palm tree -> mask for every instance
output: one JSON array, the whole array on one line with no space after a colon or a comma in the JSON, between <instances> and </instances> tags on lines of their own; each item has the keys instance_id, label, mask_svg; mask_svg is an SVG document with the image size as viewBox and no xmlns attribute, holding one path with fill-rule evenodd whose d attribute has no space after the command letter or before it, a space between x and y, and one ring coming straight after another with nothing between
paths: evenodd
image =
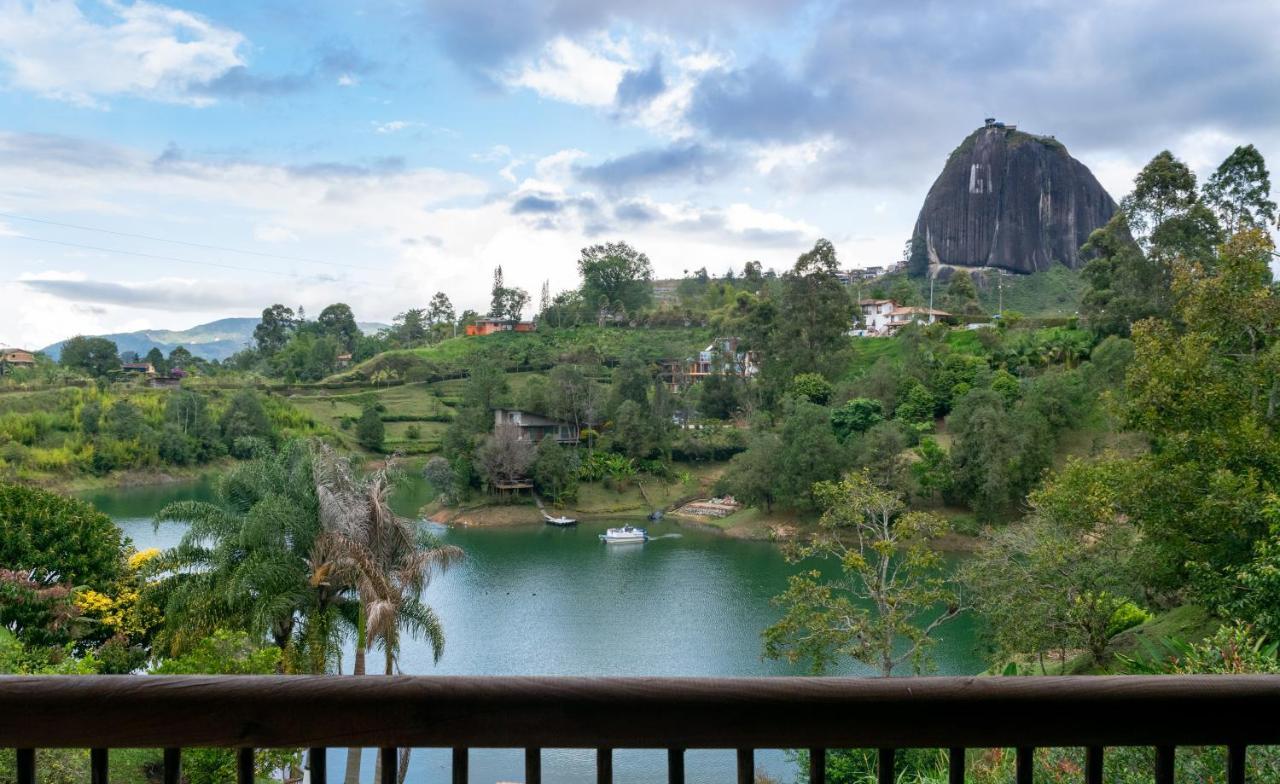
<instances>
[{"instance_id":1,"label":"palm tree","mask_svg":"<svg viewBox=\"0 0 1280 784\"><path fill-rule=\"evenodd\" d=\"M366 674L366 654L376 643L384 649L384 673L395 674L402 633L424 637L431 646L436 662L443 652L444 632L434 611L420 600L434 572L443 571L463 556L460 548L439 544L415 522L394 513L388 500L396 475L390 466L359 477L353 465L323 445L317 448L315 475L323 533L317 542L317 552L323 553L337 580L353 586L360 607L356 619L356 647L353 674ZM345 784L358 784L361 749L348 750ZM403 783L408 761L408 749L402 751L397 778Z\"/></svg>"},{"instance_id":2,"label":"palm tree","mask_svg":"<svg viewBox=\"0 0 1280 784\"><path fill-rule=\"evenodd\" d=\"M305 442L295 441L232 470L217 485L218 503L187 501L170 503L157 514L156 521L186 522L190 526L178 545L164 555L170 573L164 588L167 594L164 629L159 642L175 656L220 628L238 628L268 638L290 657L296 629L316 603L308 556L320 531L318 505L312 474L310 450Z\"/></svg>"}]
</instances>

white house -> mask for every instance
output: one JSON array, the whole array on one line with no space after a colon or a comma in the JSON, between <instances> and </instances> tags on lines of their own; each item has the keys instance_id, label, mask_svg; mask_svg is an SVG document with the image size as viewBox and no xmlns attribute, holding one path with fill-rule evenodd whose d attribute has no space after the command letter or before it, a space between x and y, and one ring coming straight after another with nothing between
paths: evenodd
<instances>
[{"instance_id":1,"label":"white house","mask_svg":"<svg viewBox=\"0 0 1280 784\"><path fill-rule=\"evenodd\" d=\"M861 314L862 328L853 330L851 334L858 336L878 336L888 334L889 324L889 316L897 307L893 300L883 299L864 299L859 302Z\"/></svg>"},{"instance_id":2,"label":"white house","mask_svg":"<svg viewBox=\"0 0 1280 784\"><path fill-rule=\"evenodd\" d=\"M865 299L858 302L861 312L863 327L853 329L849 334L861 337L875 337L891 335L907 323L918 323L931 324L952 314L944 311L922 307L900 307L892 300Z\"/></svg>"}]
</instances>

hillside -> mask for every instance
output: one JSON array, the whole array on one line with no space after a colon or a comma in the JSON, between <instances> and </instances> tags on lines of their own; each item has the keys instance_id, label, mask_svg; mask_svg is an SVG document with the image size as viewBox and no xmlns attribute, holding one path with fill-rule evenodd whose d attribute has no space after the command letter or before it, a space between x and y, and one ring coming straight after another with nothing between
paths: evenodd
<instances>
[{"instance_id":1,"label":"hillside","mask_svg":"<svg viewBox=\"0 0 1280 784\"><path fill-rule=\"evenodd\" d=\"M221 360L229 357L253 342L253 331L261 319L254 317L241 318L226 318L180 330L155 329L99 335L115 342L120 352L134 352L141 356L155 348L166 354L181 345L197 356L209 360ZM46 346L41 351L56 361L66 340ZM359 327L366 333L371 333L387 326L379 323L360 323Z\"/></svg>"}]
</instances>

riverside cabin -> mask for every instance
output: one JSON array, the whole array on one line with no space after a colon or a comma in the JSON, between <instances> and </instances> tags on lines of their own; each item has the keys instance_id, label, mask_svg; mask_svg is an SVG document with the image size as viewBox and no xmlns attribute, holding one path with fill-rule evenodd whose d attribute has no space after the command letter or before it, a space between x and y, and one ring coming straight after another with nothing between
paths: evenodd
<instances>
[{"instance_id":1,"label":"riverside cabin","mask_svg":"<svg viewBox=\"0 0 1280 784\"><path fill-rule=\"evenodd\" d=\"M465 334L469 336L481 336L510 331L517 332L533 332L537 325L533 322L499 319L479 319L474 324L466 325Z\"/></svg>"}]
</instances>

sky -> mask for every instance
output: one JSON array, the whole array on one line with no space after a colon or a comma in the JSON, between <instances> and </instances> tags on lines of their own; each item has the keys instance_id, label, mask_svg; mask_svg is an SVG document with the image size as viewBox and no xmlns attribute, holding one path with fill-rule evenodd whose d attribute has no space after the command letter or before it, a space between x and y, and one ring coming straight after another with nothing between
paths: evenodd
<instances>
[{"instance_id":1,"label":"sky","mask_svg":"<svg viewBox=\"0 0 1280 784\"><path fill-rule=\"evenodd\" d=\"M360 320L385 322L443 290L460 310L486 308L494 267L533 295L574 287L580 248L625 239L648 255L659 278L706 266L715 275L754 259L782 270L819 238L830 238L846 268L890 264L899 258L925 195L950 151L988 115L1057 138L1119 199L1146 160L1168 148L1205 177L1237 144L1254 143L1276 168L1280 155L1280 4L1273 0L1174 2L1143 0L989 0L985 3L615 0L368 0L364 2L143 2L80 0L0 0L0 343L38 348L71 335L190 326L226 316L252 316L276 301L315 314L330 302L348 302Z\"/></svg>"}]
</instances>

